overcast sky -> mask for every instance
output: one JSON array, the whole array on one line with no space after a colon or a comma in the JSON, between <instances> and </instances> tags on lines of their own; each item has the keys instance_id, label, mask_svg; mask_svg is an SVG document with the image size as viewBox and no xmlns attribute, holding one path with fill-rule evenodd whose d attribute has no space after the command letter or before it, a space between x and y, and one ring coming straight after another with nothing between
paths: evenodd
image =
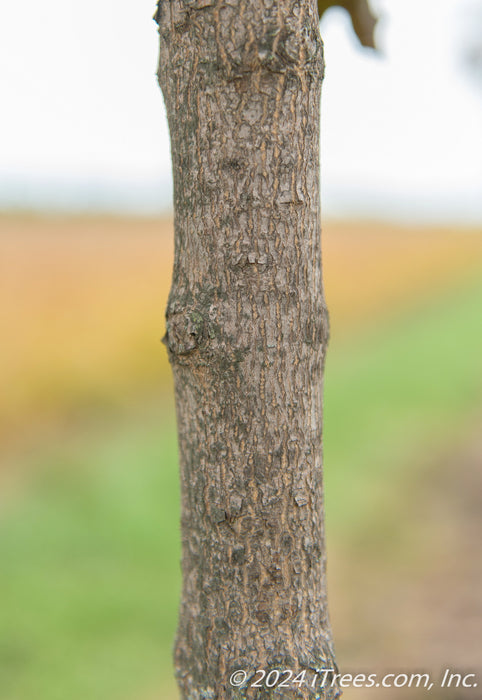
<instances>
[{"instance_id":1,"label":"overcast sky","mask_svg":"<svg viewBox=\"0 0 482 700\"><path fill-rule=\"evenodd\" d=\"M154 212L170 206L171 194L169 143L164 108L155 77L157 54L157 33L153 18L154 0L24 0L3 3L0 12L0 206L84 208ZM322 100L322 203L325 216L360 215L426 220L459 220L482 223L482 90L463 67L463 54L482 0L371 0L382 15L378 33L382 57L356 47L345 12L332 8L321 25L327 67Z\"/></svg>"}]
</instances>

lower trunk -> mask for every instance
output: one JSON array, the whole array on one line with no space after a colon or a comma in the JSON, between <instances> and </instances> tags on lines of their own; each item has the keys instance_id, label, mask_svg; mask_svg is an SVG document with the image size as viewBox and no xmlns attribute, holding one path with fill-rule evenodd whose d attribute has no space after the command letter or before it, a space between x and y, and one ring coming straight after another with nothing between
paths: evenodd
<instances>
[{"instance_id":1,"label":"lower trunk","mask_svg":"<svg viewBox=\"0 0 482 700\"><path fill-rule=\"evenodd\" d=\"M173 282L166 315L166 341L174 373L180 450L183 587L174 662L184 700L268 697L336 698L339 690L329 682L321 685L321 669L335 668L326 603L322 481L322 376L328 329L321 274L319 195L319 104L323 65L315 1L219 0L160 0L157 17L160 33L159 79L164 95L170 128L174 179L175 251ZM303 672L294 685L286 672L276 690L260 690L266 685L257 669ZM231 679L237 669L247 672Z\"/></svg>"}]
</instances>

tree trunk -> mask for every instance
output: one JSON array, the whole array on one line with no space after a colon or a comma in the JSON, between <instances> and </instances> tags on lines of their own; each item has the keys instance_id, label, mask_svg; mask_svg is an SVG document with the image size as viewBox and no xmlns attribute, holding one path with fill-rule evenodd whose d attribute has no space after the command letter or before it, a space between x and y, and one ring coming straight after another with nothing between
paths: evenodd
<instances>
[{"instance_id":1,"label":"tree trunk","mask_svg":"<svg viewBox=\"0 0 482 700\"><path fill-rule=\"evenodd\" d=\"M321 688L316 669L335 668L326 599L322 480L322 378L328 328L321 273L319 186L319 108L323 61L315 0L160 0L156 15L160 36L159 80L164 96L170 129L174 183L175 255L172 287L166 313L166 343L174 373L180 453L183 587L174 662L183 699L188 700L267 697L337 698L337 685ZM305 681L268 691L249 686L261 677L257 669L303 672ZM239 668L248 672L242 688L231 686L230 675Z\"/></svg>"}]
</instances>

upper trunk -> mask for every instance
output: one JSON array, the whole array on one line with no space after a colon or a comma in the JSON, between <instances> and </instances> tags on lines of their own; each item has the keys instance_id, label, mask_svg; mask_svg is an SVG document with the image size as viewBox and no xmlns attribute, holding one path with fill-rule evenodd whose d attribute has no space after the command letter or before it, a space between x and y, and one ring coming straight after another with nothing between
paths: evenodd
<instances>
[{"instance_id":1,"label":"upper trunk","mask_svg":"<svg viewBox=\"0 0 482 700\"><path fill-rule=\"evenodd\" d=\"M334 668L325 590L322 481L322 375L328 328L321 274L319 187L319 108L323 63L315 0L160 0L156 17L160 33L159 79L164 95L170 128L174 179L175 251L173 283L166 314L166 342L174 371L179 437L182 498L182 556L183 584L175 663L183 699L268 697L257 688L231 688L230 673L243 668L251 678L257 669L306 670L306 684L272 691L270 697L337 697L337 688L310 688L315 669Z\"/></svg>"}]
</instances>

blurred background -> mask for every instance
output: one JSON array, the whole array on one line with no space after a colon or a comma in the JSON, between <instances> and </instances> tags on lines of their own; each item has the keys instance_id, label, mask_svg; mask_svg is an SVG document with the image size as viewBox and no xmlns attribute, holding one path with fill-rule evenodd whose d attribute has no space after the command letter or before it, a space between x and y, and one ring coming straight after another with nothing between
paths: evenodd
<instances>
[{"instance_id":1,"label":"blurred background","mask_svg":"<svg viewBox=\"0 0 482 700\"><path fill-rule=\"evenodd\" d=\"M162 338L173 248L169 143L163 103L156 81L157 37L152 0L25 1L0 7L0 72L2 79L0 146L0 442L0 700L176 700L171 654L180 584L177 457L172 382ZM379 15L378 54L359 48L342 9L327 11L321 26L327 67L322 102L322 192L324 271L332 329L326 372L324 440L331 613L340 667L346 672L431 672L436 680L447 669L479 673L479 691L430 691L434 698L477 698L482 686L482 430L482 1L470 0L372 0ZM417 690L375 689L370 698L417 698ZM352 689L344 697L365 698L363 691Z\"/></svg>"}]
</instances>

